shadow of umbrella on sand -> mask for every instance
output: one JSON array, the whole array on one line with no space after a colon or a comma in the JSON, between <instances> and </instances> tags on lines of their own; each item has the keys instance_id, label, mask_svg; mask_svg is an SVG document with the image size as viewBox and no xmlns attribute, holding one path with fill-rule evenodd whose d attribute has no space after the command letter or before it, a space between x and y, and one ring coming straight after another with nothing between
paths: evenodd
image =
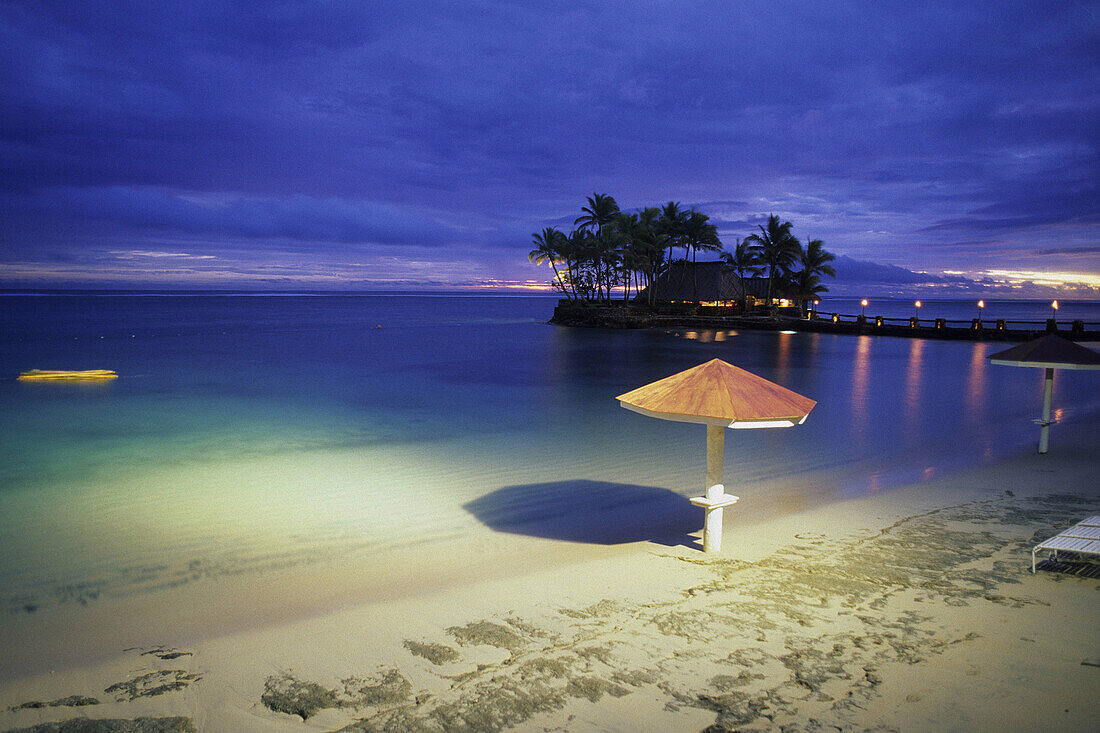
<instances>
[{"instance_id":1,"label":"shadow of umbrella on sand","mask_svg":"<svg viewBox=\"0 0 1100 733\"><path fill-rule=\"evenodd\" d=\"M704 552L720 551L723 508L738 501L738 497L726 494L722 481L724 454L724 429L791 427L803 423L816 402L763 378L718 359L713 360L617 396L622 407L648 416L675 421L705 424L707 428L706 496L690 499L691 503L705 509Z\"/></svg>"},{"instance_id":2,"label":"shadow of umbrella on sand","mask_svg":"<svg viewBox=\"0 0 1100 733\"><path fill-rule=\"evenodd\" d=\"M1100 354L1054 334L1050 334L991 355L987 357L992 364L1045 369L1044 391L1042 417L1036 421L1041 427L1038 454L1048 453L1049 437L1049 427L1054 422L1051 418L1051 407L1054 373L1054 369L1075 369L1079 370L1100 369Z\"/></svg>"},{"instance_id":3,"label":"shadow of umbrella on sand","mask_svg":"<svg viewBox=\"0 0 1100 733\"><path fill-rule=\"evenodd\" d=\"M608 545L650 540L666 545L693 545L695 540L687 535L697 526L694 509L686 498L667 489L596 481L577 480L503 487L462 506L486 526L497 531L564 541Z\"/></svg>"}]
</instances>

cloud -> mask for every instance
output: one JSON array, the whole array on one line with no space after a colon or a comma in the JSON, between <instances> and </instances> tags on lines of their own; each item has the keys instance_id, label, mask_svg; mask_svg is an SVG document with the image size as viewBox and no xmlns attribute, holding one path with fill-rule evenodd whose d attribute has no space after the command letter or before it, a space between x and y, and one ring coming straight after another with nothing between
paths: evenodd
<instances>
[{"instance_id":1,"label":"cloud","mask_svg":"<svg viewBox=\"0 0 1100 733\"><path fill-rule=\"evenodd\" d=\"M123 259L150 258L158 259L161 258L168 258L182 260L207 260L218 259L213 255L198 255L187 253L169 252L147 251L134 250L130 251L112 251L111 254Z\"/></svg>"},{"instance_id":2,"label":"cloud","mask_svg":"<svg viewBox=\"0 0 1100 733\"><path fill-rule=\"evenodd\" d=\"M145 188L137 189L116 186L90 189L53 189L27 203L41 211L57 212L78 220L102 220L137 231L167 231L188 235L216 234L229 239L282 239L322 243L368 243L396 245L438 246L454 240L459 234L458 227L434 220L429 212L381 203L295 195L285 197L193 194Z\"/></svg>"},{"instance_id":3,"label":"cloud","mask_svg":"<svg viewBox=\"0 0 1100 733\"><path fill-rule=\"evenodd\" d=\"M1100 246L1088 246L1064 248L1055 248L1039 250L1041 254L1057 254L1080 255L1095 255L1100 254Z\"/></svg>"},{"instance_id":4,"label":"cloud","mask_svg":"<svg viewBox=\"0 0 1100 733\"><path fill-rule=\"evenodd\" d=\"M1052 177L1056 179L1049 182L1045 191L1025 196L1010 192L1002 193L1003 200L976 209L965 216L935 222L918 230L924 232L978 233L987 236L991 234L1004 234L1061 224L1093 226L1100 223L1100 191L1095 183L1069 183L1064 178Z\"/></svg>"},{"instance_id":5,"label":"cloud","mask_svg":"<svg viewBox=\"0 0 1100 733\"><path fill-rule=\"evenodd\" d=\"M80 258L90 251L157 249L185 251L201 237L210 256L251 247L257 262L276 239L354 257L366 246L462 247L464 256L508 250L522 263L532 232L549 222L571 222L587 194L607 191L627 208L669 201L696 202L728 236L745 236L772 211L794 222L799 237L823 238L830 249L860 259L887 259L915 271L965 267L1000 256L1021 268L1093 243L1099 220L1095 21L1081 4L1002 0L996 13L947 0L912 3L852 2L637 3L572 1L523 3L355 2L248 4L181 0L171 3L0 3L0 166L0 234L6 255ZM979 243L982 251L949 248Z\"/></svg>"}]
</instances>

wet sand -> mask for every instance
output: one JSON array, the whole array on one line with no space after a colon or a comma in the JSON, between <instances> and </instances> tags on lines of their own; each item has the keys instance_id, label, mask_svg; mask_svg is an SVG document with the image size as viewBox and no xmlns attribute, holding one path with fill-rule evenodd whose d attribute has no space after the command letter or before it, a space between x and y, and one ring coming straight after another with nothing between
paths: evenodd
<instances>
[{"instance_id":1,"label":"wet sand","mask_svg":"<svg viewBox=\"0 0 1100 733\"><path fill-rule=\"evenodd\" d=\"M722 553L704 556L693 544L639 542L616 546L559 541L561 555L548 555L502 579L443 584L289 619L264 619L248 630L194 638L168 632L158 641L118 628L115 654L23 677L14 675L0 686L0 731L80 718L103 720L102 730L294 731L299 730L820 730L1088 730L1100 716L1100 639L1095 624L1100 605L1100 569L1095 563L1045 562L1031 575L1030 547L1100 508L1095 480L1097 420L1059 426L1056 443L1047 457L1026 453L883 494L744 523L729 510ZM176 610L181 618L203 612L193 606Z\"/></svg>"}]
</instances>

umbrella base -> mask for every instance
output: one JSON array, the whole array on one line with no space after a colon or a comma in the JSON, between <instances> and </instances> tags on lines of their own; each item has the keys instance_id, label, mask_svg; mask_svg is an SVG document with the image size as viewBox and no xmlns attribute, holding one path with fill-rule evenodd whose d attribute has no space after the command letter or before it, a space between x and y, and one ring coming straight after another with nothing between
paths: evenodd
<instances>
[{"instance_id":1,"label":"umbrella base","mask_svg":"<svg viewBox=\"0 0 1100 733\"><path fill-rule=\"evenodd\" d=\"M707 510L719 509L726 506L739 502L739 497L732 495L724 495L716 499L710 499L706 497L695 497L688 500L694 505L702 507Z\"/></svg>"},{"instance_id":2,"label":"umbrella base","mask_svg":"<svg viewBox=\"0 0 1100 733\"><path fill-rule=\"evenodd\" d=\"M718 552L721 548L723 513L723 507L731 505L739 501L739 497L724 493L724 486L717 484L708 489L707 496L690 498L689 502L705 509L705 517L703 539L703 549L705 553Z\"/></svg>"}]
</instances>

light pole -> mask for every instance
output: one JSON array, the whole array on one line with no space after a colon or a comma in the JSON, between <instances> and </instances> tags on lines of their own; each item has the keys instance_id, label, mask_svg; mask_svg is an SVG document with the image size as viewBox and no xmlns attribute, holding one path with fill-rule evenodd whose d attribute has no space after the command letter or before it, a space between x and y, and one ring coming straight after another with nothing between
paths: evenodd
<instances>
[{"instance_id":1,"label":"light pole","mask_svg":"<svg viewBox=\"0 0 1100 733\"><path fill-rule=\"evenodd\" d=\"M865 315L865 308L868 304L868 303L867 299L862 299L861 302L861 315Z\"/></svg>"},{"instance_id":2,"label":"light pole","mask_svg":"<svg viewBox=\"0 0 1100 733\"><path fill-rule=\"evenodd\" d=\"M919 319L919 310L921 306L922 305L920 300L916 300L914 306L915 304L915 317Z\"/></svg>"},{"instance_id":3,"label":"light pole","mask_svg":"<svg viewBox=\"0 0 1100 733\"><path fill-rule=\"evenodd\" d=\"M1057 311L1059 307L1057 299L1052 302L1052 320L1056 320Z\"/></svg>"},{"instance_id":4,"label":"light pole","mask_svg":"<svg viewBox=\"0 0 1100 733\"><path fill-rule=\"evenodd\" d=\"M981 321L982 315L983 310L985 305L983 300L979 300L977 306L978 304L978 320Z\"/></svg>"}]
</instances>

